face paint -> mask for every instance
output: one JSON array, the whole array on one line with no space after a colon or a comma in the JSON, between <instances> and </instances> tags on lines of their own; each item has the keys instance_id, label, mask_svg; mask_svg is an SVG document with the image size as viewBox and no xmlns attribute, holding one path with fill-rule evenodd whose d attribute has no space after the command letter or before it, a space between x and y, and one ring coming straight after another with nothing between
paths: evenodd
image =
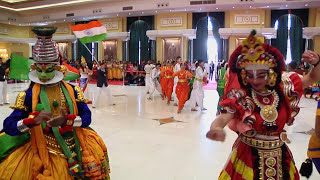
<instances>
[{"instance_id":1,"label":"face paint","mask_svg":"<svg viewBox=\"0 0 320 180\"><path fill-rule=\"evenodd\" d=\"M54 78L55 74L55 72L54 65L50 64L36 64L36 70L39 80L43 82L46 82Z\"/></svg>"}]
</instances>

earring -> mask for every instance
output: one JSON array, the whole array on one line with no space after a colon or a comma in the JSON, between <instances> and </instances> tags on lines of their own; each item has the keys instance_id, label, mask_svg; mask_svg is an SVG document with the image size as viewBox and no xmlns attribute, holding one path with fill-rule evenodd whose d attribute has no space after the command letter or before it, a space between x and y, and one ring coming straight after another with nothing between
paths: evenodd
<instances>
[{"instance_id":1,"label":"earring","mask_svg":"<svg viewBox=\"0 0 320 180\"><path fill-rule=\"evenodd\" d=\"M61 66L60 65L56 65L55 67L54 65L54 69L57 71L60 71L61 70Z\"/></svg>"},{"instance_id":2,"label":"earring","mask_svg":"<svg viewBox=\"0 0 320 180\"><path fill-rule=\"evenodd\" d=\"M243 68L241 71L240 77L241 75L242 82L245 86L246 85L248 84L246 77L246 72Z\"/></svg>"},{"instance_id":3,"label":"earring","mask_svg":"<svg viewBox=\"0 0 320 180\"><path fill-rule=\"evenodd\" d=\"M268 85L272 87L276 85L277 75L276 71L275 73L273 69L269 69L269 78Z\"/></svg>"}]
</instances>

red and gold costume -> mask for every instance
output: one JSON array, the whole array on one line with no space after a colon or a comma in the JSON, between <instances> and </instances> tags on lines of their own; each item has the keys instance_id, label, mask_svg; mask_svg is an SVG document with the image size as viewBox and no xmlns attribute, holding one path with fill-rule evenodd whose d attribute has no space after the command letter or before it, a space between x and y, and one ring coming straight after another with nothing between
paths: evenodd
<instances>
[{"instance_id":1,"label":"red and gold costume","mask_svg":"<svg viewBox=\"0 0 320 180\"><path fill-rule=\"evenodd\" d=\"M167 103L170 103L171 97L173 91L174 83L174 77L173 75L174 71L172 66L166 66L164 73L164 78L166 79L165 82L166 82L165 89L165 94L167 98Z\"/></svg>"},{"instance_id":2,"label":"red and gold costume","mask_svg":"<svg viewBox=\"0 0 320 180\"><path fill-rule=\"evenodd\" d=\"M160 78L160 83L163 95L165 96L166 94L165 95L166 85L165 71L167 67L168 66L161 66L160 71L160 75L159 80Z\"/></svg>"},{"instance_id":3,"label":"red and gold costume","mask_svg":"<svg viewBox=\"0 0 320 180\"><path fill-rule=\"evenodd\" d=\"M233 113L234 117L228 124L229 128L238 133L239 135L232 148L232 152L228 161L225 167L221 173L219 179L223 180L234 179L238 180L247 179L275 180L286 179L299 179L299 173L296 168L292 155L286 143L288 141L286 132L284 129L285 124L292 125L294 118L299 112L298 103L303 92L302 81L298 74L292 73L284 72L284 59L280 52L275 48L256 39L253 32L233 53L230 58L229 63L231 72L226 92L220 104L223 108L223 112ZM268 74L268 83L266 92L258 92L253 89L247 81L246 70L254 70L265 69Z\"/></svg>"},{"instance_id":4,"label":"red and gold costume","mask_svg":"<svg viewBox=\"0 0 320 180\"><path fill-rule=\"evenodd\" d=\"M190 91L190 87L188 83L188 78L192 78L193 77L191 73L188 71L184 70L180 70L180 71L174 73L173 76L177 76L179 80L178 81L176 88L176 92L175 90L178 100L179 100L178 107L179 110L183 110L182 109L186 101L188 100L188 96Z\"/></svg>"}]
</instances>

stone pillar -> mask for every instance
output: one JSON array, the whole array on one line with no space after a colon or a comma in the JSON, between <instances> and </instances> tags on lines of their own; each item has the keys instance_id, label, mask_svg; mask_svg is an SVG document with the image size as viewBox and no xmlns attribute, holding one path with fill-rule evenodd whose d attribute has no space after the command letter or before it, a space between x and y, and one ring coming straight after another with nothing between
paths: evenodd
<instances>
[{"instance_id":1,"label":"stone pillar","mask_svg":"<svg viewBox=\"0 0 320 180\"><path fill-rule=\"evenodd\" d=\"M190 54L189 52L190 56L190 61L193 62L193 39L191 39L189 40L190 44Z\"/></svg>"},{"instance_id":2,"label":"stone pillar","mask_svg":"<svg viewBox=\"0 0 320 180\"><path fill-rule=\"evenodd\" d=\"M266 44L271 45L271 39L267 39L266 37L265 42Z\"/></svg>"}]
</instances>

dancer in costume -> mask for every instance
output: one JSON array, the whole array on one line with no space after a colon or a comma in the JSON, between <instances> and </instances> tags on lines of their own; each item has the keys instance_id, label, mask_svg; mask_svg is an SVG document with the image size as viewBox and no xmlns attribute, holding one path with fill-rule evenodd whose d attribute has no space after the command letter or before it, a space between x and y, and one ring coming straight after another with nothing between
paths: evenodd
<instances>
[{"instance_id":1,"label":"dancer in costume","mask_svg":"<svg viewBox=\"0 0 320 180\"><path fill-rule=\"evenodd\" d=\"M108 104L111 105L115 105L113 102L109 87L108 86L107 79L107 75L108 73L107 68L105 63L101 63L100 66L99 70L97 72L97 90L93 99L92 108L96 108L100 98L101 93L106 93L106 96L108 100Z\"/></svg>"},{"instance_id":2,"label":"dancer in costume","mask_svg":"<svg viewBox=\"0 0 320 180\"><path fill-rule=\"evenodd\" d=\"M81 89L85 96L85 98L89 99L89 90L87 88L88 84L90 80L90 76L92 75L92 72L87 65L86 61L83 57L81 61L81 63L80 70L79 68L80 76L80 80L79 84ZM86 103L90 104L93 102L89 101Z\"/></svg>"},{"instance_id":3,"label":"dancer in costume","mask_svg":"<svg viewBox=\"0 0 320 180\"><path fill-rule=\"evenodd\" d=\"M174 101L174 106L178 106L178 99L176 93L175 94L176 89L179 79L177 76L175 77L174 78L174 84L173 91L174 93L172 94ZM176 59L176 63L174 67L174 73L180 71L181 69L180 64L181 66L181 58L179 55Z\"/></svg>"},{"instance_id":4,"label":"dancer in costume","mask_svg":"<svg viewBox=\"0 0 320 180\"><path fill-rule=\"evenodd\" d=\"M108 61L107 64L108 78L108 80L112 80L113 79L112 68L112 62L110 61Z\"/></svg>"},{"instance_id":5,"label":"dancer in costume","mask_svg":"<svg viewBox=\"0 0 320 180\"><path fill-rule=\"evenodd\" d=\"M204 65L204 61L203 60L199 60L196 65L197 67L195 74L195 79L193 84L193 88L191 94L190 101L191 111L198 111L194 108L196 108L196 104L200 107L201 111L207 110L203 105L204 94L203 85L203 81L204 77L207 77L207 71L205 70L203 70Z\"/></svg>"},{"instance_id":6,"label":"dancer in costume","mask_svg":"<svg viewBox=\"0 0 320 180\"><path fill-rule=\"evenodd\" d=\"M153 68L151 72L150 83L150 93L148 94L148 98L146 99L151 100L152 100L151 96L152 96L155 90L156 89L160 94L163 100L163 97L164 99L160 83L158 79L160 75L160 73L161 63L160 65L159 63L155 65L157 66Z\"/></svg>"},{"instance_id":7,"label":"dancer in costume","mask_svg":"<svg viewBox=\"0 0 320 180\"><path fill-rule=\"evenodd\" d=\"M219 77L217 89L219 96L219 103L222 99L222 97L224 94L225 85L228 78L228 63L226 63L224 67L219 70L218 75ZM217 110L217 114L220 114L221 107L218 102Z\"/></svg>"},{"instance_id":8,"label":"dancer in costume","mask_svg":"<svg viewBox=\"0 0 320 180\"><path fill-rule=\"evenodd\" d=\"M33 56L35 63L31 68L32 70L29 74L29 78L33 82L27 90L20 93L17 98L16 103L13 107L14 111L4 121L3 129L5 133L0 134L0 176L2 179L51 180L64 179L62 180L83 179L109 179L109 166L106 146L96 132L89 128L91 121L91 113L85 102L85 100L80 87L75 87L63 81L64 75L60 72L61 68L59 61L58 50L55 44L51 39L56 28L48 27L32 28L37 35L38 39L33 50Z\"/></svg>"},{"instance_id":9,"label":"dancer in costume","mask_svg":"<svg viewBox=\"0 0 320 180\"><path fill-rule=\"evenodd\" d=\"M165 87L165 92L167 99L167 104L169 105L170 103L173 90L174 82L173 75L174 71L173 73L173 67L170 61L169 62L168 60L167 65L164 72L164 78L166 79L165 82L166 82Z\"/></svg>"},{"instance_id":10,"label":"dancer in costume","mask_svg":"<svg viewBox=\"0 0 320 180\"><path fill-rule=\"evenodd\" d=\"M313 167L312 163L314 164L319 174L320 174L320 104L319 97L315 99L319 101L318 102L316 114L315 125L315 131L312 135L309 141L308 149L307 154L308 158L302 165L300 170L300 174L307 177L308 179L311 175L313 170ZM302 56L302 60L316 58L319 62L320 57L319 55L311 51L306 51Z\"/></svg>"},{"instance_id":11,"label":"dancer in costume","mask_svg":"<svg viewBox=\"0 0 320 180\"><path fill-rule=\"evenodd\" d=\"M221 173L219 179L223 180L232 179L242 180L243 179L260 179L265 180L272 179L276 180L289 179L299 180L299 174L297 170L291 153L286 143L290 142L284 129L285 124L292 125L295 117L299 111L298 103L303 92L303 88L314 82L320 80L320 72L319 59L311 60L305 58L305 62L312 64L315 66L308 75L302 78L297 74L292 72L285 72L285 63L282 54L275 48L270 45L263 43L255 37L255 32L254 30L232 54L229 61L229 68L234 74L229 74L229 81L230 85L220 104L223 108L222 114L214 120L207 135L208 138L217 141L225 141L225 133L223 129L227 124L231 129L239 134L239 135L232 148L230 158ZM232 86L237 84L240 86Z\"/></svg>"},{"instance_id":12,"label":"dancer in costume","mask_svg":"<svg viewBox=\"0 0 320 180\"><path fill-rule=\"evenodd\" d=\"M177 72L176 72L172 75L178 77L178 82L175 90L176 92L177 97L179 101L178 108L178 109L177 113L181 113L182 108L183 108L185 103L187 100L189 95L190 89L188 82L188 79L193 77L193 76L189 71L185 70L186 66L186 63L182 63L180 67L181 67L181 70Z\"/></svg>"},{"instance_id":13,"label":"dancer in costume","mask_svg":"<svg viewBox=\"0 0 320 180\"><path fill-rule=\"evenodd\" d=\"M151 90L151 72L154 66L152 65L150 60L146 63L148 64L144 66L144 71L146 72L145 81L146 90L146 94L150 94Z\"/></svg>"},{"instance_id":14,"label":"dancer in costume","mask_svg":"<svg viewBox=\"0 0 320 180\"><path fill-rule=\"evenodd\" d=\"M112 61L112 69L111 69L113 77L113 80L117 80L118 76L117 78L117 65L115 61Z\"/></svg>"},{"instance_id":15,"label":"dancer in costume","mask_svg":"<svg viewBox=\"0 0 320 180\"><path fill-rule=\"evenodd\" d=\"M122 82L122 68L120 62L117 62L117 76L118 80L121 80Z\"/></svg>"}]
</instances>

